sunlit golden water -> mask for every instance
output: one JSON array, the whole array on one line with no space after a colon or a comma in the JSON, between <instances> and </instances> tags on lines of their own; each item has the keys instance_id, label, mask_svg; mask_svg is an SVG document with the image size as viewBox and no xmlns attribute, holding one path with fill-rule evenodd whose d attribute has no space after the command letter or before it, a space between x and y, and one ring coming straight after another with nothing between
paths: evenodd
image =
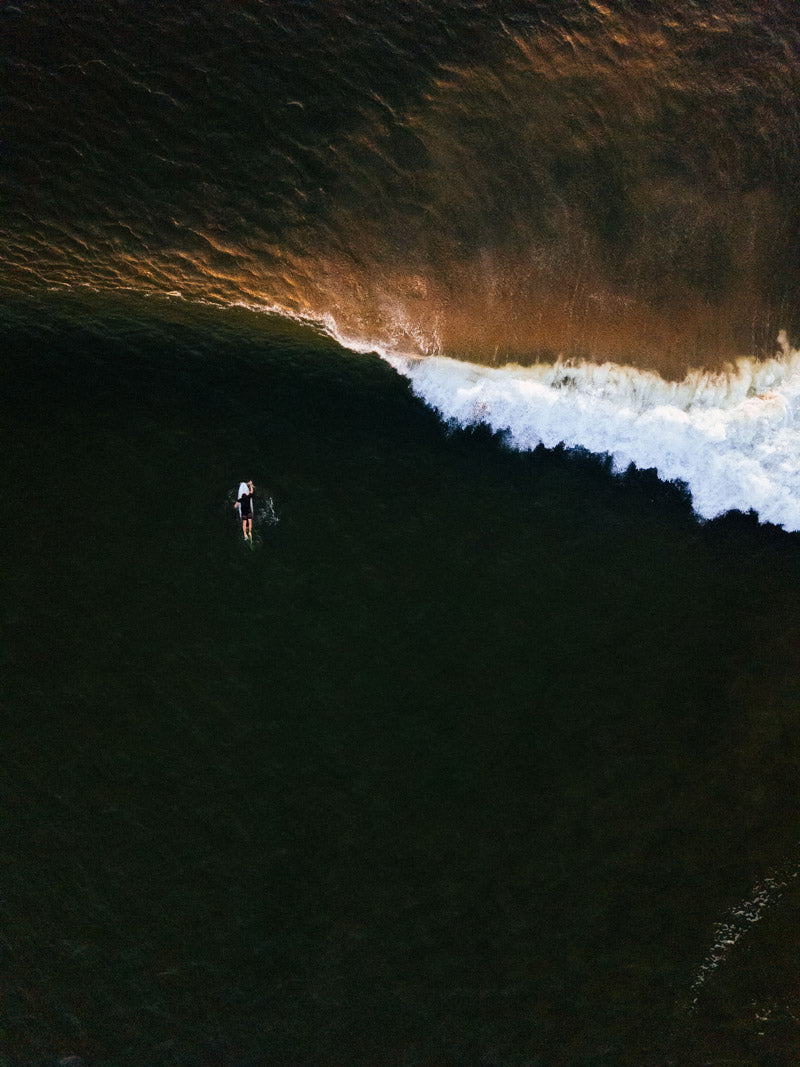
<instances>
[{"instance_id":1,"label":"sunlit golden water","mask_svg":"<svg viewBox=\"0 0 800 1067\"><path fill-rule=\"evenodd\" d=\"M359 4L280 6L265 22L234 7L208 3L198 19L165 12L155 54L149 53L131 21L106 37L99 6L86 5L60 37L60 17L39 3L5 22L17 74L8 108L11 137L4 182L7 228L3 239L5 276L25 285L83 285L180 293L188 298L274 307L335 325L339 335L387 349L448 354L488 364L575 359L624 363L679 377L690 367L717 368L737 357L770 355L780 328L796 340L800 217L797 194L800 68L796 12L792 6L720 0L710 6L671 2L640 10L587 0L579 5L513 5L502 16L460 5L420 4L412 17L402 6L375 12Z\"/></svg>"}]
</instances>

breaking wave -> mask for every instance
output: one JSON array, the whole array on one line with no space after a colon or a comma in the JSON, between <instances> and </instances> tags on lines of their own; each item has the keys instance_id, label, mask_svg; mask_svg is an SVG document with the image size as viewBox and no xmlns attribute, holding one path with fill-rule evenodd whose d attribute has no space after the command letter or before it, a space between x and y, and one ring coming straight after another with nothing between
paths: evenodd
<instances>
[{"instance_id":1,"label":"breaking wave","mask_svg":"<svg viewBox=\"0 0 800 1067\"><path fill-rule=\"evenodd\" d=\"M507 447L521 451L563 446L609 457L615 474L631 468L654 470L660 479L686 488L697 518L711 520L732 511L753 512L759 520L793 532L800 532L800 349L791 348L785 331L779 332L775 357L765 360L741 356L720 371L694 369L677 381L667 380L654 371L612 363L559 360L551 364L483 366L439 354L420 355L402 350L412 331L407 321L398 341L358 337L345 333L332 315L301 315L277 304L237 300L222 304L292 320L328 335L345 348L364 354L376 353L409 381L415 394L449 424L463 429L483 425L502 437ZM178 291L168 297L185 299Z\"/></svg>"},{"instance_id":2,"label":"breaking wave","mask_svg":"<svg viewBox=\"0 0 800 1067\"><path fill-rule=\"evenodd\" d=\"M784 333L779 334L777 356L764 362L742 357L722 372L691 371L681 381L669 382L653 372L615 364L565 363L519 367L488 368L440 356L419 358L387 352L382 356L411 382L413 391L448 422L461 427L483 425L502 435L509 448L531 450L539 446L579 448L610 457L616 473L631 467L655 470L662 480L685 485L697 517L710 520L730 511L754 512L761 522L774 524L790 531L800 531L800 352L791 348Z\"/></svg>"}]
</instances>

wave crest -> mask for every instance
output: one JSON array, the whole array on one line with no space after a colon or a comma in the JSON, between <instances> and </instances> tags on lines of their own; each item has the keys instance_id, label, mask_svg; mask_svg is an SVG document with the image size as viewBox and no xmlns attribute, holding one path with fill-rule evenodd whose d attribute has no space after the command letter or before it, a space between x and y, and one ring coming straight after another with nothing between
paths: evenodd
<instances>
[{"instance_id":1,"label":"wave crest","mask_svg":"<svg viewBox=\"0 0 800 1067\"><path fill-rule=\"evenodd\" d=\"M654 469L662 480L685 484L697 516L710 520L732 510L755 513L760 520L794 532L800 530L800 352L791 348L783 332L778 337L779 354L766 361L742 357L721 372L691 371L679 382L669 382L654 372L613 364L571 363L493 368L466 363L441 356L421 358L384 352L384 358L411 382L414 392L449 422L462 427L482 424L502 435L510 448L522 450L563 445L609 456L617 473L629 468Z\"/></svg>"}]
</instances>

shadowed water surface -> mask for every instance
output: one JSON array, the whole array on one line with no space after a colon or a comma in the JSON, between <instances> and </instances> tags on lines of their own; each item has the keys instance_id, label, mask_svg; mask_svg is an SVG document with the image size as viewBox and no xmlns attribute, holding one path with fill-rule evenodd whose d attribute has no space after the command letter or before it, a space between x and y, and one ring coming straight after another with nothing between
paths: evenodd
<instances>
[{"instance_id":1,"label":"shadowed water surface","mask_svg":"<svg viewBox=\"0 0 800 1067\"><path fill-rule=\"evenodd\" d=\"M6 1054L16 1063L39 1063L74 1052L95 1063L542 1063L791 1062L796 1042L796 883L709 976L692 1011L693 982L714 941L714 927L770 870L793 862L797 841L797 539L739 515L698 526L682 493L643 473L615 479L597 459L555 451L513 455L485 432L447 431L381 360L347 353L309 330L240 310L190 309L163 302L51 296L8 299L3 313L4 753L2 768ZM242 476L273 497L279 518L255 552L245 548L227 496Z\"/></svg>"}]
</instances>

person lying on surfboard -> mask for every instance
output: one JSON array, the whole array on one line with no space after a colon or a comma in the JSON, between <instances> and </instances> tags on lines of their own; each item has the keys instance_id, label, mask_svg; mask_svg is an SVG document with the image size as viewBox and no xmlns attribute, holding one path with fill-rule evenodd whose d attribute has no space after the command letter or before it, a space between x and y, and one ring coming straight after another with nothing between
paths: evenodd
<instances>
[{"instance_id":1,"label":"person lying on surfboard","mask_svg":"<svg viewBox=\"0 0 800 1067\"><path fill-rule=\"evenodd\" d=\"M240 483L237 495L238 498L234 506L238 510L242 523L243 536L245 540L252 539L252 520L253 516L252 505L252 498L254 490L252 481L244 482Z\"/></svg>"}]
</instances>

